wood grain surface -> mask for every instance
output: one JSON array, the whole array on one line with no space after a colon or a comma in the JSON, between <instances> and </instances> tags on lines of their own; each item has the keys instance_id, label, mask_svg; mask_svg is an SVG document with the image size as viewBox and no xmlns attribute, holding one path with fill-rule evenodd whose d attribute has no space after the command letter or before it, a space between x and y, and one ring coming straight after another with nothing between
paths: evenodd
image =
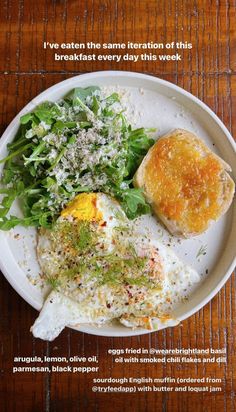
<instances>
[{"instance_id":1,"label":"wood grain surface","mask_svg":"<svg viewBox=\"0 0 236 412\"><path fill-rule=\"evenodd\" d=\"M226 284L211 302L193 316L177 327L143 336L131 338L105 338L80 333L67 329L51 344L32 338L29 329L37 314L12 288L2 275L0 279L0 360L1 385L0 411L17 412L95 411L180 412L190 412L235 411L236 369L236 286L235 277L233 274ZM236 135L236 0L185 0L106 0L102 1L92 0L37 0L1 0L0 61L0 125L2 133L21 108L40 92L62 80L80 73L102 70L128 70L151 74L179 85L197 96L213 109L233 134ZM164 377L202 377L207 376L221 378L222 392L184 393L151 392L131 394L127 393L105 394L92 392L92 379L97 374L45 373L12 373L13 356L88 356L96 354L99 358L99 377ZM142 42L153 41L158 42L187 41L192 43L193 49L185 51L180 62L72 62L54 62L54 51L43 49L43 41L60 42L125 42L129 41ZM195 348L219 348L227 346L227 364L118 364L106 351L110 348Z\"/></svg>"}]
</instances>

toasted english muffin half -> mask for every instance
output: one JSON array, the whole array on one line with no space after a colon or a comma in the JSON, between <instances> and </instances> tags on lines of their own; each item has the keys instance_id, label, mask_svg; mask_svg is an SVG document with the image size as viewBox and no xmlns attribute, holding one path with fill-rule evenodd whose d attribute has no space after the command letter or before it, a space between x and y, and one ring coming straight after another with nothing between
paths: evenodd
<instances>
[{"instance_id":1,"label":"toasted english muffin half","mask_svg":"<svg viewBox=\"0 0 236 412\"><path fill-rule=\"evenodd\" d=\"M235 187L234 182L227 172L232 170L229 165L207 147L203 141L191 132L183 129L175 129L162 137L151 147L138 169L134 177L134 185L143 189L146 200L150 203L154 212L173 235L186 238L198 235L207 230L211 223L218 220L229 208L233 199Z\"/></svg>"}]
</instances>

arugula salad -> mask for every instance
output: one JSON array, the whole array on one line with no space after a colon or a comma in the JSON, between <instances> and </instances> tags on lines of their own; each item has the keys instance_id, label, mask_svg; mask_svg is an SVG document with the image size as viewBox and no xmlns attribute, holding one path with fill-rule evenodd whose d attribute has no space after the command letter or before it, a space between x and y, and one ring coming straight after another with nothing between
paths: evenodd
<instances>
[{"instance_id":1,"label":"arugula salad","mask_svg":"<svg viewBox=\"0 0 236 412\"><path fill-rule=\"evenodd\" d=\"M56 220L64 206L80 192L101 192L111 195L119 201L129 219L133 219L140 215L148 213L150 209L144 198L142 190L134 188L132 182L133 175L147 152L154 142L151 134L156 129L132 128L127 121L118 93L107 94L101 89L95 86L84 88L76 88L62 99L56 102L45 102L36 107L33 111L22 116L20 120L20 127L14 141L8 144L8 155L0 161L5 163L1 180L0 193L2 197L0 208L0 229L8 230L19 224L24 226L51 227ZM22 217L12 215L10 210L13 203L18 198L22 212Z\"/></svg>"}]
</instances>

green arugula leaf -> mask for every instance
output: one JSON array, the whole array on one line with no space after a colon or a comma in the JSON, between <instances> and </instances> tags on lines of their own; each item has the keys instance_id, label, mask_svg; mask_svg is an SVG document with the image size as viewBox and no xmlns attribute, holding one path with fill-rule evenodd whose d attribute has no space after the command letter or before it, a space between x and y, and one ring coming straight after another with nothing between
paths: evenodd
<instances>
[{"instance_id":1,"label":"green arugula leaf","mask_svg":"<svg viewBox=\"0 0 236 412\"><path fill-rule=\"evenodd\" d=\"M40 121L43 121L49 125L53 123L53 120L57 119L61 114L61 112L59 108L55 103L49 102L44 102L37 106L33 113L37 116Z\"/></svg>"},{"instance_id":2,"label":"green arugula leaf","mask_svg":"<svg viewBox=\"0 0 236 412\"><path fill-rule=\"evenodd\" d=\"M89 86L91 87L83 88L77 87L71 92L67 95L67 98L72 99L73 103L76 103L76 98L78 97L84 104L86 101L86 99L87 97L92 95L95 91L100 90L100 88L96 86Z\"/></svg>"},{"instance_id":3,"label":"green arugula leaf","mask_svg":"<svg viewBox=\"0 0 236 412\"><path fill-rule=\"evenodd\" d=\"M74 128L78 125L77 124L76 122L64 122L60 120L59 120L55 122L52 129L52 132L56 132L65 131L63 130L67 128L70 129Z\"/></svg>"},{"instance_id":4,"label":"green arugula leaf","mask_svg":"<svg viewBox=\"0 0 236 412\"><path fill-rule=\"evenodd\" d=\"M122 192L122 197L126 203L131 212L136 212L139 204L144 205L146 204L145 198L144 198L142 190L140 189L130 188L132 189L127 189L126 191Z\"/></svg>"},{"instance_id":5,"label":"green arugula leaf","mask_svg":"<svg viewBox=\"0 0 236 412\"><path fill-rule=\"evenodd\" d=\"M147 204L145 199L143 193L142 189L130 188L119 193L119 196L121 200L121 204L127 215L130 219L133 219L140 215L145 214L150 212L150 206Z\"/></svg>"},{"instance_id":6,"label":"green arugula leaf","mask_svg":"<svg viewBox=\"0 0 236 412\"><path fill-rule=\"evenodd\" d=\"M93 96L93 100L91 110L92 108L93 113L96 115L98 114L99 106L98 100L97 100L95 96Z\"/></svg>"},{"instance_id":7,"label":"green arugula leaf","mask_svg":"<svg viewBox=\"0 0 236 412\"><path fill-rule=\"evenodd\" d=\"M11 215L9 218L3 217L5 218L0 219L0 229L5 231L6 230L11 230L9 229L16 227L14 226L20 225L25 227L32 226L37 226L38 224L38 218L34 219L32 217L28 218L19 218L15 216Z\"/></svg>"},{"instance_id":8,"label":"green arugula leaf","mask_svg":"<svg viewBox=\"0 0 236 412\"><path fill-rule=\"evenodd\" d=\"M20 117L20 123L22 124L26 124L31 120L33 119L33 114L31 113L27 113L29 114L26 114Z\"/></svg>"},{"instance_id":9,"label":"green arugula leaf","mask_svg":"<svg viewBox=\"0 0 236 412\"><path fill-rule=\"evenodd\" d=\"M105 99L107 104L107 105L111 105L117 102L120 102L120 99L118 93L113 93Z\"/></svg>"},{"instance_id":10,"label":"green arugula leaf","mask_svg":"<svg viewBox=\"0 0 236 412\"><path fill-rule=\"evenodd\" d=\"M140 128L134 130L127 122L124 111L119 105L120 101L118 93L113 93L105 98L99 91L99 87L92 86L85 88L77 88L72 91L63 99L56 103L47 101L40 104L31 112L21 116L19 129L14 140L7 145L8 152L6 157L0 160L5 165L0 182L3 186L0 190L2 197L0 204L0 229L6 230L18 224L49 227L58 216L62 207L80 192L98 191L106 193L116 198L121 204L128 217L132 220L141 214L147 213L150 209L144 198L142 191L132 187L132 179L137 168L154 141L149 135L155 130ZM79 138L89 133L91 127L91 133L99 134L101 138L88 145L88 165L80 167L83 163L75 144ZM16 216L8 216L15 199L20 199L21 209L23 213L23 219ZM97 186L86 182L86 175L90 176L88 182L95 181L101 175L105 176L105 183ZM90 160L97 151L104 151L101 161L91 164ZM113 137L120 137L118 147ZM74 144L75 152L68 158ZM81 184L83 176L85 184Z\"/></svg>"}]
</instances>

